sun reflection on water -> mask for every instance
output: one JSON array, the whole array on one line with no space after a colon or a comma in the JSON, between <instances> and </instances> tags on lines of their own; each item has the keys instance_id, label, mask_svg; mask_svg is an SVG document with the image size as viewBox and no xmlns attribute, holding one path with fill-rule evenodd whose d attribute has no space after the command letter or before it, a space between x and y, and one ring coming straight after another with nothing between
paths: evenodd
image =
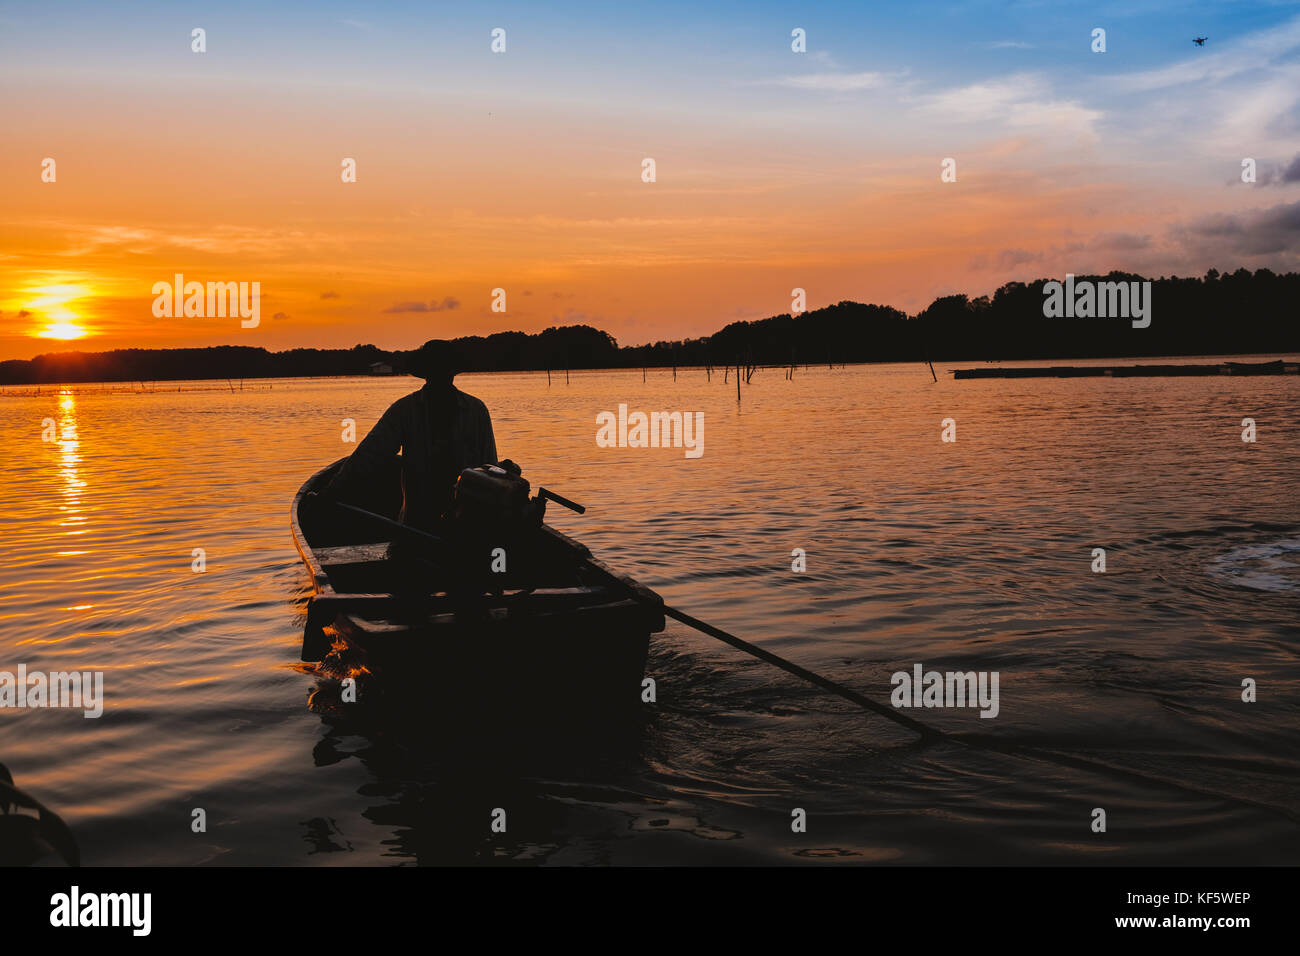
<instances>
[{"instance_id":1,"label":"sun reflection on water","mask_svg":"<svg viewBox=\"0 0 1300 956\"><path fill-rule=\"evenodd\" d=\"M69 536L85 534L85 529L78 526L86 524L87 518L82 512L83 491L86 485L80 470L82 459L77 427L75 394L70 390L63 390L59 397L59 416L57 420L57 441L60 451L60 465L59 472L62 482L60 510L65 513L59 524L69 529L64 533Z\"/></svg>"}]
</instances>

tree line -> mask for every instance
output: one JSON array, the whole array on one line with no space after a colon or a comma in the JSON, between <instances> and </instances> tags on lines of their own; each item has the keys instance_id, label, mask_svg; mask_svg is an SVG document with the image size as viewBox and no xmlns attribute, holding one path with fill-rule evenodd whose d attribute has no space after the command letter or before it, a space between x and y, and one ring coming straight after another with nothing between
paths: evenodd
<instances>
[{"instance_id":1,"label":"tree line","mask_svg":"<svg viewBox=\"0 0 1300 956\"><path fill-rule=\"evenodd\" d=\"M775 365L939 360L972 361L1172 356L1300 352L1300 274L1242 269L1226 275L1211 269L1204 277L1152 279L1150 327L1137 329L1125 318L1046 318L1043 313L1045 279L1006 283L991 296L946 295L912 317L894 307L845 301L814 311L730 323L710 336L621 348L611 334L585 325L554 327L539 333L507 332L456 339L464 371L507 371L692 366ZM371 373L373 363L400 364L402 353L385 352L370 344L346 349L294 349L277 352L246 346L41 354L32 359L0 362L0 385L99 381L144 381L358 375ZM1115 282L1148 281L1139 275L1116 272L1103 276L1076 276L1076 281Z\"/></svg>"}]
</instances>

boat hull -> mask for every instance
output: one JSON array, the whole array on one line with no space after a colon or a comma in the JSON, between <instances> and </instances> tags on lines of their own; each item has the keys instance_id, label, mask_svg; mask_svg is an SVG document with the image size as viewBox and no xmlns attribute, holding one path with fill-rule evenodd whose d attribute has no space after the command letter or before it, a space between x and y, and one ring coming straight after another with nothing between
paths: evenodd
<instances>
[{"instance_id":1,"label":"boat hull","mask_svg":"<svg viewBox=\"0 0 1300 956\"><path fill-rule=\"evenodd\" d=\"M420 709L476 721L522 725L551 720L592 722L639 712L650 634L663 630L664 620L658 595L596 561L584 546L545 524L530 537L526 554L514 549L516 567L491 592L472 597L442 589L435 575L419 592L383 590L401 575L383 530L342 510L327 516L301 506L306 493L324 488L342 461L316 473L301 488L290 511L293 534L314 586L304 640L304 660L317 657L306 650L313 644L330 652L321 654L325 668L360 678L368 693L409 702ZM391 518L401 501L397 461L391 472L359 506Z\"/></svg>"}]
</instances>

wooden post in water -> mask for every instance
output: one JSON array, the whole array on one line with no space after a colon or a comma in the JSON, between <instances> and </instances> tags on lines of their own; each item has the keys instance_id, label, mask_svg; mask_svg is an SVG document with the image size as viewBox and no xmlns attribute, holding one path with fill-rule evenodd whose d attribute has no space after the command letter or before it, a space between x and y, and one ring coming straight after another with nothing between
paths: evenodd
<instances>
[{"instance_id":1,"label":"wooden post in water","mask_svg":"<svg viewBox=\"0 0 1300 956\"><path fill-rule=\"evenodd\" d=\"M920 332L922 352L932 375L933 383L937 383L937 377L934 372L933 366L928 356L928 345L923 326L918 326Z\"/></svg>"},{"instance_id":2,"label":"wooden post in water","mask_svg":"<svg viewBox=\"0 0 1300 956\"><path fill-rule=\"evenodd\" d=\"M551 371L548 366L547 372L548 384L548 389L551 385Z\"/></svg>"}]
</instances>

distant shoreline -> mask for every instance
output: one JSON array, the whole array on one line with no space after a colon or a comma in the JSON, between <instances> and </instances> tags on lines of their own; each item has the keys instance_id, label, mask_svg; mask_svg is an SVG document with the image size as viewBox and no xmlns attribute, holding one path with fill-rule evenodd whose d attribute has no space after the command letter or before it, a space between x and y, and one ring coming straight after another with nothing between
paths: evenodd
<instances>
[{"instance_id":1,"label":"distant shoreline","mask_svg":"<svg viewBox=\"0 0 1300 956\"><path fill-rule=\"evenodd\" d=\"M420 387L420 378L406 374L380 375L348 373L329 375L288 375L228 380L224 378L187 378L125 381L119 380L49 382L28 384L0 384L0 397L27 397L74 388L109 394L139 394L197 392L242 392L271 391L277 382L360 380L377 382L406 380L412 389ZM1101 377L1093 376L1000 375L998 368L1013 369L1026 362L1058 364L1064 362L1111 363L1111 356L1083 358L1014 359L1003 362L958 358L940 360L945 368L935 368L939 373L956 373L960 364L977 365L981 374L956 378ZM1197 360L1209 360L1215 365L1230 364L1243 357L1294 364L1300 362L1300 350L1286 352L1219 353L1212 355L1177 355L1144 357L1142 362L1133 361L1134 366L1151 366L1156 359L1159 365L1198 365ZM673 373L706 373L706 365L644 366L646 372ZM458 376L511 374L545 375L548 369L512 369L462 372ZM913 364L915 360L890 360L886 361L834 363L834 368ZM642 366L605 368L573 368L567 372L638 372ZM754 370L784 370L789 365L755 365ZM713 365L712 375L725 375L725 369ZM827 363L808 363L807 368L816 371ZM565 369L550 372L562 377ZM795 369L802 370L805 366L800 362ZM194 387L176 387L191 383ZM1121 378L1141 376L1116 376Z\"/></svg>"},{"instance_id":2,"label":"distant shoreline","mask_svg":"<svg viewBox=\"0 0 1300 956\"><path fill-rule=\"evenodd\" d=\"M1006 283L992 296L943 295L915 317L889 306L844 301L818 310L731 323L709 336L621 348L610 333L585 325L548 328L540 333L504 332L455 339L465 372L553 371L626 368L753 368L903 362L1071 361L1294 354L1300 351L1296 303L1300 301L1300 274L1241 269L1227 275L1211 270L1202 278L1145 278L1115 271L1103 277L1070 276L1065 290L1140 283L1146 288L1143 323L1101 310L1065 308L1063 314L1045 307L1059 296L1061 283L1050 279ZM102 382L211 381L361 375L398 368L403 354L361 344L349 349L294 349L272 352L258 346L232 346L49 353L31 359L0 361L0 387Z\"/></svg>"}]
</instances>

